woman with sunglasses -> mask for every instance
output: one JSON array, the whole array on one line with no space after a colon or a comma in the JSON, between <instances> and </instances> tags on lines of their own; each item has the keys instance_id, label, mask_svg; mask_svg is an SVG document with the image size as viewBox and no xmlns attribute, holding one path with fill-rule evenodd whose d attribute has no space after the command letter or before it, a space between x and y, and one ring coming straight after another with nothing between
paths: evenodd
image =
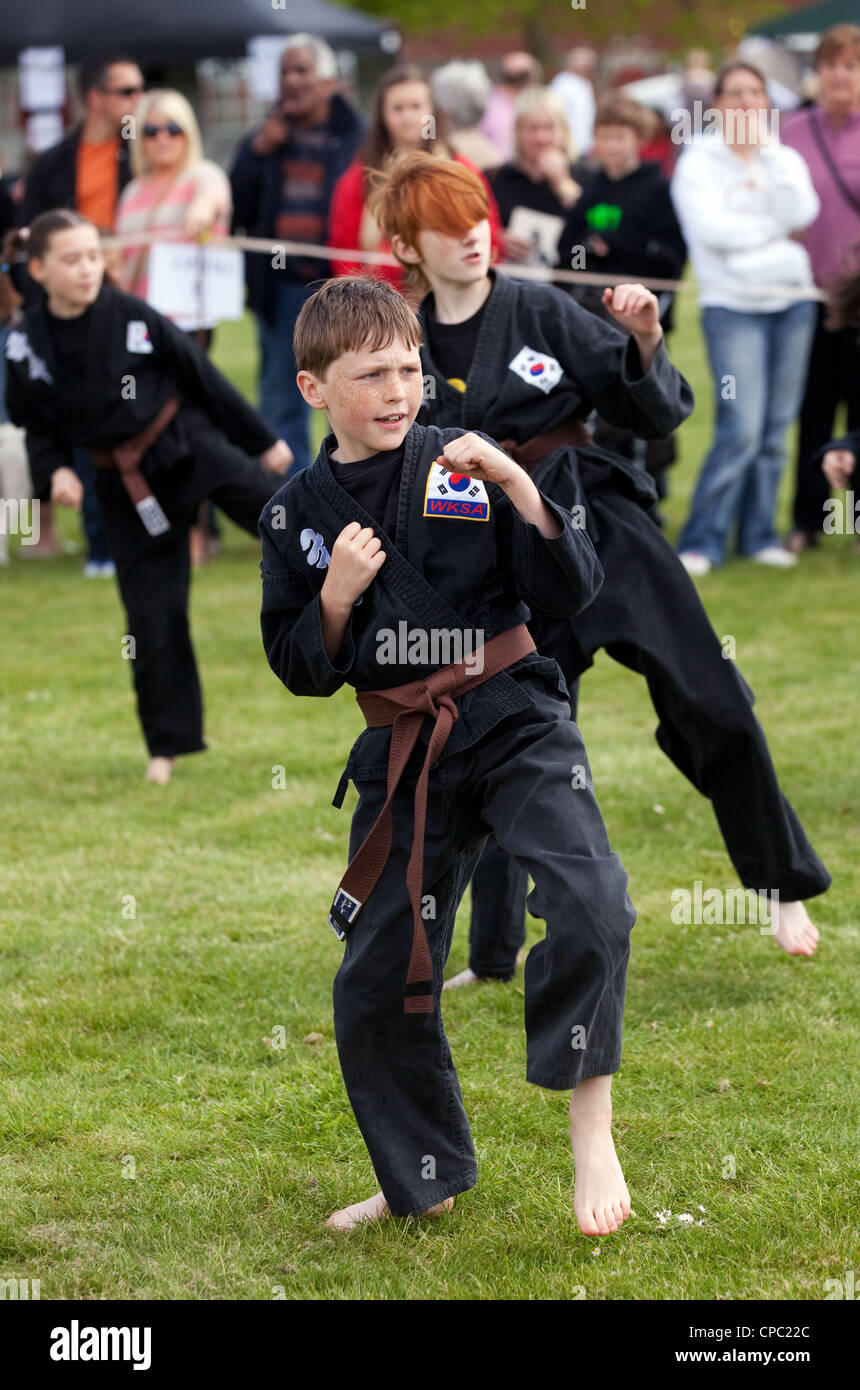
<instances>
[{"instance_id":1,"label":"woman with sunglasses","mask_svg":"<svg viewBox=\"0 0 860 1390\"><path fill-rule=\"evenodd\" d=\"M214 162L203 158L199 126L188 100L178 91L165 89L148 92L139 103L130 158L133 177L119 200L115 224L116 233L151 233L172 241L195 240L205 233L223 237L228 232L233 202L228 177ZM124 249L117 278L121 289L148 300L149 270L149 243ZM204 503L198 525L192 528L190 538L192 561L196 566L208 562L220 549L220 535L210 503ZM194 320L176 320L178 328L193 334L201 347L209 349L214 324L202 315Z\"/></svg>"},{"instance_id":2,"label":"woman with sunglasses","mask_svg":"<svg viewBox=\"0 0 860 1390\"><path fill-rule=\"evenodd\" d=\"M135 120L136 138L131 142L130 164L134 176L119 199L115 222L116 234L151 233L172 241L195 240L205 233L223 237L228 232L232 205L228 176L215 163L203 157L199 126L189 102L179 91L165 89L149 91L140 101ZM148 298L149 245L125 247L120 276L121 288L142 298ZM187 331L211 331L211 322L177 323Z\"/></svg>"}]
</instances>

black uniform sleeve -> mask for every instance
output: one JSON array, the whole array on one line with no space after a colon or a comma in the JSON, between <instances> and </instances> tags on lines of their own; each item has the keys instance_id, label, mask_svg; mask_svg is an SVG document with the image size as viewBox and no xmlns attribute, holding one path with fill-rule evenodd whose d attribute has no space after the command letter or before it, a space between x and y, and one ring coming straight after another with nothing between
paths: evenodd
<instances>
[{"instance_id":1,"label":"black uniform sleeve","mask_svg":"<svg viewBox=\"0 0 860 1390\"><path fill-rule=\"evenodd\" d=\"M813 456L813 462L820 468L825 454L833 450L845 450L853 454L855 459L855 465L854 472L848 480L848 486L855 487L860 481L860 429L850 432L843 437L830 441Z\"/></svg>"},{"instance_id":2,"label":"black uniform sleeve","mask_svg":"<svg viewBox=\"0 0 860 1390\"><path fill-rule=\"evenodd\" d=\"M541 492L541 498L562 527L562 534L556 538L546 538L537 526L524 520L501 488L494 487L491 505L495 510L500 567L511 571L518 592L529 606L544 612L573 616L588 606L599 593L604 575L597 554L580 518L579 509L568 510ZM480 431L474 432L498 447L495 441Z\"/></svg>"},{"instance_id":3,"label":"black uniform sleeve","mask_svg":"<svg viewBox=\"0 0 860 1390\"><path fill-rule=\"evenodd\" d=\"M26 430L25 439L34 497L46 498L49 493L52 474L60 467L72 467L72 452L70 447L45 433L33 411L30 397L27 391L24 365L16 363L7 358L6 409L12 423Z\"/></svg>"},{"instance_id":4,"label":"black uniform sleeve","mask_svg":"<svg viewBox=\"0 0 860 1390\"><path fill-rule=\"evenodd\" d=\"M61 467L73 468L73 458L71 449L46 436L38 434L28 428L25 434L25 439L34 497L45 499L49 496L52 476L55 471Z\"/></svg>"},{"instance_id":5,"label":"black uniform sleeve","mask_svg":"<svg viewBox=\"0 0 860 1390\"><path fill-rule=\"evenodd\" d=\"M191 402L204 410L212 422L232 442L252 456L260 455L276 442L276 438L257 411L214 365L202 349L168 319L141 303L141 317L145 317L154 343L159 362L178 388Z\"/></svg>"},{"instance_id":6,"label":"black uniform sleeve","mask_svg":"<svg viewBox=\"0 0 860 1390\"><path fill-rule=\"evenodd\" d=\"M283 503L280 491L267 505L260 520L262 593L261 628L263 644L270 667L286 687L295 695L327 696L333 694L344 684L355 660L355 648L349 624L334 666L324 650L319 596L307 579L290 568L279 550L272 531L272 508Z\"/></svg>"},{"instance_id":7,"label":"black uniform sleeve","mask_svg":"<svg viewBox=\"0 0 860 1390\"><path fill-rule=\"evenodd\" d=\"M552 291L554 314L547 316L545 327L552 348L567 374L577 381L585 397L608 423L630 430L640 438L655 439L668 437L692 411L694 403L692 388L670 360L662 341L648 371L644 374L635 340L588 311L560 291Z\"/></svg>"}]
</instances>

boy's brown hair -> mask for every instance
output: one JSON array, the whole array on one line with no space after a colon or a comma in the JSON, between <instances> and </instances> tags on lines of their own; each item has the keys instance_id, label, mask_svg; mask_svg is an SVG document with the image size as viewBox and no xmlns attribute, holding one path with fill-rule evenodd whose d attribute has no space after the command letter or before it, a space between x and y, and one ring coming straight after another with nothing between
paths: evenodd
<instances>
[{"instance_id":1,"label":"boy's brown hair","mask_svg":"<svg viewBox=\"0 0 860 1390\"><path fill-rule=\"evenodd\" d=\"M320 380L324 380L329 366L345 353L365 349L375 351L388 347L397 336L411 347L418 347L421 341L420 324L414 312L400 293L388 283L366 276L344 276L328 280L304 304L297 318L293 338L294 353L298 370L308 371Z\"/></svg>"},{"instance_id":2,"label":"boy's brown hair","mask_svg":"<svg viewBox=\"0 0 860 1390\"><path fill-rule=\"evenodd\" d=\"M368 205L389 243L396 234L411 247L416 248L421 230L434 230L452 236L462 235L472 227L491 216L486 186L474 170L456 161L435 157L421 150L391 159L382 170L369 173L368 180L372 190ZM407 285L427 284L419 268L403 262L407 269Z\"/></svg>"},{"instance_id":3,"label":"boy's brown hair","mask_svg":"<svg viewBox=\"0 0 860 1390\"><path fill-rule=\"evenodd\" d=\"M599 102L594 120L594 129L603 126L623 126L633 129L641 141L646 136L647 122L646 114L638 103L627 97L609 94Z\"/></svg>"}]
</instances>

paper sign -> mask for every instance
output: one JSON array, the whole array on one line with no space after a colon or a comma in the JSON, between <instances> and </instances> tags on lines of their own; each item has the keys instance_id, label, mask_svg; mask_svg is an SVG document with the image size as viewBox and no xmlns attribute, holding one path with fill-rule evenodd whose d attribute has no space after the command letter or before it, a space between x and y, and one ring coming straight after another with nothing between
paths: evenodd
<instances>
[{"instance_id":1,"label":"paper sign","mask_svg":"<svg viewBox=\"0 0 860 1390\"><path fill-rule=\"evenodd\" d=\"M65 76L64 51L61 46L46 47L32 47L22 50L18 57L19 101L21 109L27 112L60 110L65 104Z\"/></svg>"},{"instance_id":2,"label":"paper sign","mask_svg":"<svg viewBox=\"0 0 860 1390\"><path fill-rule=\"evenodd\" d=\"M147 298L151 305L186 331L211 327L221 321L242 319L244 304L244 255L237 249L191 243L157 242L150 247L148 294Z\"/></svg>"},{"instance_id":3,"label":"paper sign","mask_svg":"<svg viewBox=\"0 0 860 1390\"><path fill-rule=\"evenodd\" d=\"M280 56L285 46L288 34L282 35L269 35L249 38L246 45L248 57L248 81L251 94L258 100L267 104L277 100L280 95Z\"/></svg>"},{"instance_id":4,"label":"paper sign","mask_svg":"<svg viewBox=\"0 0 860 1390\"><path fill-rule=\"evenodd\" d=\"M533 250L527 263L534 264L541 264L554 267L557 262L557 249L559 238L565 224L563 218L521 206L516 206L512 210L509 222L506 230L510 235L521 239L531 244Z\"/></svg>"},{"instance_id":5,"label":"paper sign","mask_svg":"<svg viewBox=\"0 0 860 1390\"><path fill-rule=\"evenodd\" d=\"M63 125L62 116L59 111L38 111L27 115L25 125L25 142L28 149L38 153L59 143L63 136Z\"/></svg>"}]
</instances>

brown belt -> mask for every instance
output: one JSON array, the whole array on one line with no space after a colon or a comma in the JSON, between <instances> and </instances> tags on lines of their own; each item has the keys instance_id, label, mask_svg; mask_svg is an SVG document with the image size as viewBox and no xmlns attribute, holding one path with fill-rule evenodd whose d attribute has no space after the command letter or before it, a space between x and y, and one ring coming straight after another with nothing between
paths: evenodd
<instances>
[{"instance_id":1,"label":"brown belt","mask_svg":"<svg viewBox=\"0 0 860 1390\"><path fill-rule=\"evenodd\" d=\"M528 471L562 445L582 446L592 442L592 434L583 421L574 418L564 422L552 430L536 436L519 445L511 438L498 441L499 447Z\"/></svg>"},{"instance_id":2,"label":"brown belt","mask_svg":"<svg viewBox=\"0 0 860 1390\"><path fill-rule=\"evenodd\" d=\"M388 760L386 800L373 826L352 859L335 896L328 921L339 937L343 940L377 882L388 859L392 840L392 800L414 747L425 715L431 715L435 720L415 793L413 839L406 876L413 916L413 936L403 1013L431 1013L434 1007L432 962L421 912L425 828L429 773L444 749L454 722L459 716L456 698L500 673L536 649L526 626L521 624L491 639L483 648L484 662L482 673L476 675L465 662L455 663L435 672L425 680L408 683L382 691L360 692L356 696L369 728L393 726Z\"/></svg>"},{"instance_id":3,"label":"brown belt","mask_svg":"<svg viewBox=\"0 0 860 1390\"><path fill-rule=\"evenodd\" d=\"M122 482L148 533L154 537L170 530L170 523L140 470L140 463L144 455L164 431L179 409L180 397L172 394L144 430L108 450L91 450L90 456L95 466L101 469L118 469Z\"/></svg>"}]
</instances>

